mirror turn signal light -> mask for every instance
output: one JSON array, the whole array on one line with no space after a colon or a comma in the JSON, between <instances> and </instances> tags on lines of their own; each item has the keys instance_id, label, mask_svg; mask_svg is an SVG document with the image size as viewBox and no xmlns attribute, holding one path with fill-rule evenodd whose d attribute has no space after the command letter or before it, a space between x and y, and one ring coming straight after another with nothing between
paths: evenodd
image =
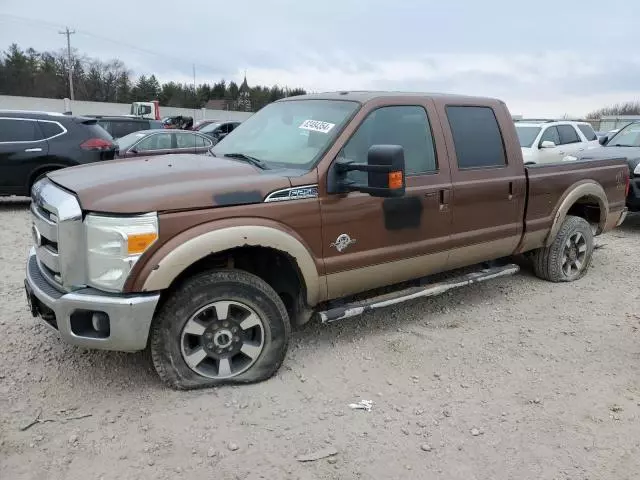
<instances>
[{"instance_id":1,"label":"mirror turn signal light","mask_svg":"<svg viewBox=\"0 0 640 480\"><path fill-rule=\"evenodd\" d=\"M402 188L403 184L403 175L402 171L396 171L392 172L389 172L388 177L388 188L391 189L398 189Z\"/></svg>"}]
</instances>

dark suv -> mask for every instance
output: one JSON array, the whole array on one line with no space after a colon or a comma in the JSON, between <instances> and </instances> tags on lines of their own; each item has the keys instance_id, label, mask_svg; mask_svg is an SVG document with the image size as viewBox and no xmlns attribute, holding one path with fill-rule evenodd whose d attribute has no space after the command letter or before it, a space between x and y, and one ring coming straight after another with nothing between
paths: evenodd
<instances>
[{"instance_id":1,"label":"dark suv","mask_svg":"<svg viewBox=\"0 0 640 480\"><path fill-rule=\"evenodd\" d=\"M147 119L143 118L123 116L95 116L93 115L90 117L98 119L98 124L102 127L115 139L121 138L131 133L144 130L164 128L162 122L158 120Z\"/></svg>"},{"instance_id":2,"label":"dark suv","mask_svg":"<svg viewBox=\"0 0 640 480\"><path fill-rule=\"evenodd\" d=\"M28 196L34 182L48 172L65 167L105 160L110 160L115 157L117 146L110 135L97 124L96 118L91 118L44 112L22 111L0 111L0 196L14 195Z\"/></svg>"}]
</instances>

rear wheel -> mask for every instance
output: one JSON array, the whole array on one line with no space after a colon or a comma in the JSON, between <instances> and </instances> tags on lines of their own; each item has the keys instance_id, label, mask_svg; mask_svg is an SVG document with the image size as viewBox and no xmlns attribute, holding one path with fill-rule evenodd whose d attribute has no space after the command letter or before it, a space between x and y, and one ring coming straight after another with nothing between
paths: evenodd
<instances>
[{"instance_id":1,"label":"rear wheel","mask_svg":"<svg viewBox=\"0 0 640 480\"><path fill-rule=\"evenodd\" d=\"M239 270L222 270L203 273L188 280L167 299L154 320L150 334L150 348L154 366L160 377L173 388L182 389L200 388L232 383L251 383L266 380L276 373L285 358L290 334L290 324L286 309L281 299L269 285L257 276Z\"/></svg>"},{"instance_id":2,"label":"rear wheel","mask_svg":"<svg viewBox=\"0 0 640 480\"><path fill-rule=\"evenodd\" d=\"M552 282L568 282L578 280L586 274L591 263L594 247L594 237L592 227L585 219L574 216L567 216L551 245L534 252L532 257L535 274L539 277Z\"/></svg>"}]
</instances>

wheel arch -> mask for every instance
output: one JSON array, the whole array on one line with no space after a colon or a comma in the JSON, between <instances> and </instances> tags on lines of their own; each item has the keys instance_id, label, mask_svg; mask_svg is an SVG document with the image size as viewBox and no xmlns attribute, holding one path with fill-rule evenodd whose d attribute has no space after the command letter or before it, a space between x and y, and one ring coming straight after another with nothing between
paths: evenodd
<instances>
[{"instance_id":1,"label":"wheel arch","mask_svg":"<svg viewBox=\"0 0 640 480\"><path fill-rule=\"evenodd\" d=\"M595 233L597 235L603 232L607 223L609 209L607 195L601 185L593 181L583 181L569 187L565 192L558 203L555 213L551 229L545 241L545 246L551 245L567 215L573 215L581 217L593 224L597 225Z\"/></svg>"},{"instance_id":2,"label":"wheel arch","mask_svg":"<svg viewBox=\"0 0 640 480\"><path fill-rule=\"evenodd\" d=\"M301 280L306 302L310 306L315 306L321 299L326 288L310 250L294 233L275 226L255 225L239 225L224 227L202 232L193 231L199 228L195 227L177 236L153 254L145 263L152 267L144 278L136 279L135 284L141 291L160 291L170 288L173 283L191 267L207 258L229 252L252 248L268 249L286 257L291 260Z\"/></svg>"}]
</instances>

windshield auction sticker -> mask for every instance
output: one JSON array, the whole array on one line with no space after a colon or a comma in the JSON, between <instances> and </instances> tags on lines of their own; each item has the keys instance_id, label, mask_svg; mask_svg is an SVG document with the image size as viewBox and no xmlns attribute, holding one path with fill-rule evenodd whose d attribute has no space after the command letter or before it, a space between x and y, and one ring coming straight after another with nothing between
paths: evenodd
<instances>
[{"instance_id":1,"label":"windshield auction sticker","mask_svg":"<svg viewBox=\"0 0 640 480\"><path fill-rule=\"evenodd\" d=\"M306 120L298 127L301 129L319 132L328 134L335 125L336 124L315 120Z\"/></svg>"}]
</instances>

